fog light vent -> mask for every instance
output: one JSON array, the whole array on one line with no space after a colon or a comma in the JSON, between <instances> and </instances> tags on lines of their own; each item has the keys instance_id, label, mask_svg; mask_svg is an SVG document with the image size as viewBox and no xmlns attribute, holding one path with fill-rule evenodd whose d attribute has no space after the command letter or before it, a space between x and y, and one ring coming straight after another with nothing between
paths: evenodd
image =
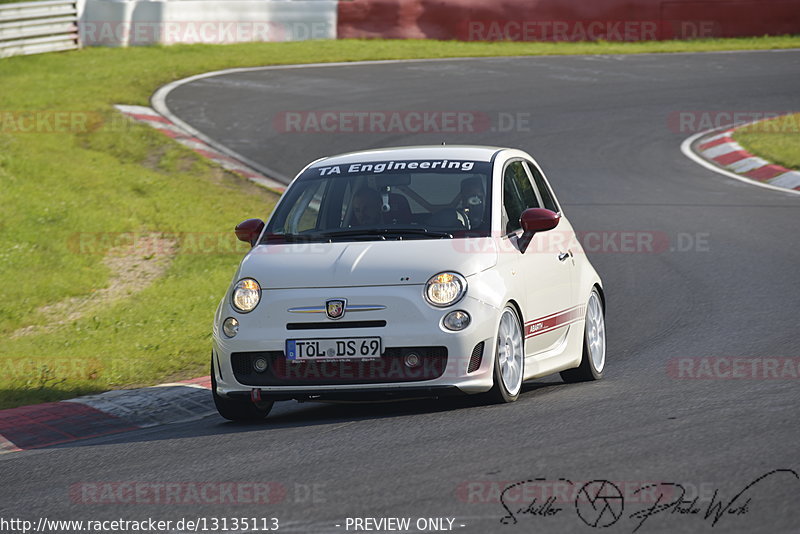
<instances>
[{"instance_id":1,"label":"fog light vent","mask_svg":"<svg viewBox=\"0 0 800 534\"><path fill-rule=\"evenodd\" d=\"M484 342L482 341L477 344L474 348L471 355L468 366L467 371L469 373L476 371L481 365L484 346Z\"/></svg>"}]
</instances>

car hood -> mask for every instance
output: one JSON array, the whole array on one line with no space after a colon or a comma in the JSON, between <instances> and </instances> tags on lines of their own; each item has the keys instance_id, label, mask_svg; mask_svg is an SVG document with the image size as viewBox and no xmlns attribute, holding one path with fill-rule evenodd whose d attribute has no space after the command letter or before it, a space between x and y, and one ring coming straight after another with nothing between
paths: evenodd
<instances>
[{"instance_id":1,"label":"car hood","mask_svg":"<svg viewBox=\"0 0 800 534\"><path fill-rule=\"evenodd\" d=\"M252 249L243 260L237 278L254 277L264 289L282 289L293 288L423 284L433 275L443 271L455 271L466 277L491 267L497 263L497 248L492 238L471 238L467 239L437 239L390 241L278 244L260 245Z\"/></svg>"}]
</instances>

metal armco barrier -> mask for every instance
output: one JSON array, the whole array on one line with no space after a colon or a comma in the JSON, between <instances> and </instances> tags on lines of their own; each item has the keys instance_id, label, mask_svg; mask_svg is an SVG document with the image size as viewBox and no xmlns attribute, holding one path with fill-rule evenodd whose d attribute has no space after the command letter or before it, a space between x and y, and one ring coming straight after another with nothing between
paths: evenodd
<instances>
[{"instance_id":1,"label":"metal armco barrier","mask_svg":"<svg viewBox=\"0 0 800 534\"><path fill-rule=\"evenodd\" d=\"M49 1L0 4L0 58L12 56L76 49L80 46L78 30L78 9L76 0L51 0Z\"/></svg>"}]
</instances>

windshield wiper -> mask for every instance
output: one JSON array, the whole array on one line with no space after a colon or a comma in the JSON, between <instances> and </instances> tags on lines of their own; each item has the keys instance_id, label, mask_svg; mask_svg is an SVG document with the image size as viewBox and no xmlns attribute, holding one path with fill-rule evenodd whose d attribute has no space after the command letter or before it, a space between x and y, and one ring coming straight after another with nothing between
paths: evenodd
<instances>
[{"instance_id":1,"label":"windshield wiper","mask_svg":"<svg viewBox=\"0 0 800 534\"><path fill-rule=\"evenodd\" d=\"M337 238L344 237L378 237L382 240L386 240L387 236L398 236L409 235L436 238L453 238L452 234L448 232L431 231L424 228L364 228L362 229L350 229L337 231L302 234L268 234L262 239L261 244L278 243L288 243L322 241L330 241Z\"/></svg>"},{"instance_id":2,"label":"windshield wiper","mask_svg":"<svg viewBox=\"0 0 800 534\"><path fill-rule=\"evenodd\" d=\"M320 233L315 235L327 238L347 237L368 236L377 236L384 237L388 235L414 235L435 238L453 238L452 234L448 232L431 231L424 228L388 228L368 229L354 229Z\"/></svg>"},{"instance_id":3,"label":"windshield wiper","mask_svg":"<svg viewBox=\"0 0 800 534\"><path fill-rule=\"evenodd\" d=\"M308 242L308 241L317 240L323 237L319 234L267 234L261 240L260 244L265 244L274 243L278 244L283 243Z\"/></svg>"}]
</instances>

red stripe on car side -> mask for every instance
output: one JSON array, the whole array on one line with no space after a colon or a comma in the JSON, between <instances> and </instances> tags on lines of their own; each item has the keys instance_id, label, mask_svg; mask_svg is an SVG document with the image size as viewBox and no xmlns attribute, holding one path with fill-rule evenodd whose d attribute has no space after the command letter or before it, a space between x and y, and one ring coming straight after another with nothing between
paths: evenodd
<instances>
[{"instance_id":1,"label":"red stripe on car side","mask_svg":"<svg viewBox=\"0 0 800 534\"><path fill-rule=\"evenodd\" d=\"M527 325L545 320L571 311L582 306L573 306L573 307L553 313L553 314L548 315L532 320L524 322L526 326Z\"/></svg>"},{"instance_id":2,"label":"red stripe on car side","mask_svg":"<svg viewBox=\"0 0 800 534\"><path fill-rule=\"evenodd\" d=\"M575 306L575 307L541 318L530 321L525 323L525 339L539 335L567 325L582 319L585 313L585 306Z\"/></svg>"}]
</instances>

